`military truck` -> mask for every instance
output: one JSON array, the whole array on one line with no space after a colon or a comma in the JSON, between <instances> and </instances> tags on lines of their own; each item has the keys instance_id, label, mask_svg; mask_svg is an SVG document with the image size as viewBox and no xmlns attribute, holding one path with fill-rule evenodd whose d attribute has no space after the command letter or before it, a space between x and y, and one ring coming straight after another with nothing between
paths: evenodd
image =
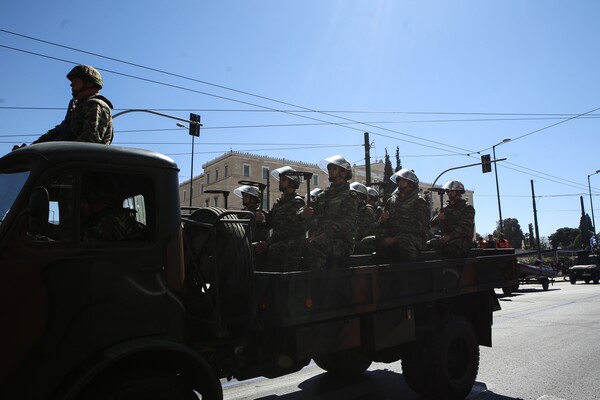
<instances>
[{"instance_id":1,"label":"military truck","mask_svg":"<svg viewBox=\"0 0 600 400\"><path fill-rule=\"evenodd\" d=\"M571 284L576 284L577 281L583 281L586 283L594 282L592 283L596 284L600 283L600 268L598 254L591 253L587 250L581 250L577 252L577 259L574 265L568 269L569 271L569 279Z\"/></svg>"},{"instance_id":2,"label":"military truck","mask_svg":"<svg viewBox=\"0 0 600 400\"><path fill-rule=\"evenodd\" d=\"M300 370L312 360L331 375L349 377L363 373L373 361L392 363L401 360L404 379L414 391L441 399L463 398L471 391L479 367L479 345L492 346L493 311L500 309L494 288L517 284L516 257L511 249L472 254L463 259L439 260L434 253L424 252L418 262L378 264L370 255L351 257L343 268L284 272L254 272L251 231L252 216L245 212L217 208L179 209L177 164L164 155L145 150L71 142L40 143L11 152L0 159L0 306L3 324L0 333L0 399L148 399L222 399L221 379L274 378Z\"/></svg>"}]
</instances>

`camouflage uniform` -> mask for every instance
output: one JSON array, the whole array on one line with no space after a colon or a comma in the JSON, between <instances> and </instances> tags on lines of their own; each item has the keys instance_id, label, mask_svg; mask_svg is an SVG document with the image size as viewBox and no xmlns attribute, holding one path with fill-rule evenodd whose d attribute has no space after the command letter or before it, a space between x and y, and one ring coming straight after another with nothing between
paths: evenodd
<instances>
[{"instance_id":1,"label":"camouflage uniform","mask_svg":"<svg viewBox=\"0 0 600 400\"><path fill-rule=\"evenodd\" d=\"M417 187L404 195L397 191L388 199L384 210L389 211L390 215L389 219L381 221L377 229L377 235L364 238L362 245L368 252L377 251L379 260L388 262L393 261L402 262L415 261L418 254L424 249L427 236L427 203L420 193ZM387 237L394 237L398 240L394 246L383 246L383 239Z\"/></svg>"},{"instance_id":2,"label":"camouflage uniform","mask_svg":"<svg viewBox=\"0 0 600 400\"><path fill-rule=\"evenodd\" d=\"M283 195L274 205L270 212L267 214L265 227L273 229L271 237L267 239L268 246L267 253L267 268L270 270L286 271L299 269L299 258L301 254L302 243L305 236L305 230L303 225L298 223L297 218L297 213L305 204L304 199L295 193L292 193L287 195Z\"/></svg>"},{"instance_id":3,"label":"camouflage uniform","mask_svg":"<svg viewBox=\"0 0 600 400\"><path fill-rule=\"evenodd\" d=\"M437 222L432 220L432 224L440 225L443 236L449 236L452 238L446 243L441 245L440 250L444 258L456 258L465 257L472 244L472 240L474 229L474 224L475 210L464 198L459 198L453 201L448 202L447 206L441 211L445 214L445 220Z\"/></svg>"},{"instance_id":4,"label":"camouflage uniform","mask_svg":"<svg viewBox=\"0 0 600 400\"><path fill-rule=\"evenodd\" d=\"M367 236L374 235L377 222L375 207L371 204L363 203L358 206L355 225L353 231L354 245L356 253L360 254L361 240Z\"/></svg>"},{"instance_id":5,"label":"camouflage uniform","mask_svg":"<svg viewBox=\"0 0 600 400\"><path fill-rule=\"evenodd\" d=\"M252 227L252 240L254 243L267 240L268 230L269 230L264 222L253 221L251 225ZM241 209L244 211L249 211L256 215L260 208L258 203L249 205L249 207L245 206Z\"/></svg>"},{"instance_id":6,"label":"camouflage uniform","mask_svg":"<svg viewBox=\"0 0 600 400\"><path fill-rule=\"evenodd\" d=\"M353 244L352 229L355 223L358 204L358 197L355 191L350 191L350 184L346 182L336 186L331 186L318 195L317 200L313 205L315 213L310 224L310 231L311 237L306 244L306 254L309 259L311 269L333 268L340 265L344 258L352 254ZM301 215L303 208L297 213Z\"/></svg>"},{"instance_id":7,"label":"camouflage uniform","mask_svg":"<svg viewBox=\"0 0 600 400\"><path fill-rule=\"evenodd\" d=\"M95 94L88 97L77 100L71 100L63 122L43 135L32 143L38 143L52 141L73 141L109 144L113 141L113 130L111 110L113 107L109 100L100 94Z\"/></svg>"},{"instance_id":8,"label":"camouflage uniform","mask_svg":"<svg viewBox=\"0 0 600 400\"><path fill-rule=\"evenodd\" d=\"M91 220L82 228L83 241L88 242L107 242L133 240L144 240L146 236L145 227L135 220L135 216L132 210L121 208L110 208L93 217L92 215Z\"/></svg>"}]
</instances>

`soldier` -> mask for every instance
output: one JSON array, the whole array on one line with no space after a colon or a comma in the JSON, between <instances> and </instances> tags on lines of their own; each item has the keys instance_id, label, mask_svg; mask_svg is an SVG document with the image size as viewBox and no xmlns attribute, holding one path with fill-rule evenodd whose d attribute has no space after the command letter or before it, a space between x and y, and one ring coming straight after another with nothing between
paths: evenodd
<instances>
[{"instance_id":1,"label":"soldier","mask_svg":"<svg viewBox=\"0 0 600 400\"><path fill-rule=\"evenodd\" d=\"M263 219L264 215L258 212L260 208L260 192L257 187L249 185L243 185L233 190L235 195L242 198L242 210L251 212L255 215L255 220L252 225L252 236L253 244L266 240L268 231L265 226Z\"/></svg>"},{"instance_id":2,"label":"soldier","mask_svg":"<svg viewBox=\"0 0 600 400\"><path fill-rule=\"evenodd\" d=\"M376 219L375 208L367 202L368 196L368 191L366 186L358 182L354 182L350 184L350 190L356 192L359 200L359 203L357 211L356 219L353 231L354 245L356 254L361 254L362 252L360 246L361 240L365 237L375 234Z\"/></svg>"},{"instance_id":3,"label":"soldier","mask_svg":"<svg viewBox=\"0 0 600 400\"><path fill-rule=\"evenodd\" d=\"M61 123L38 138L32 144L53 141L73 141L109 144L113 141L113 130L111 110L113 107L110 101L98 93L103 88L103 80L98 70L91 66L83 65L77 65L66 76L71 82L72 93L73 97L70 102L64 119ZM14 146L13 150L26 145Z\"/></svg>"},{"instance_id":4,"label":"soldier","mask_svg":"<svg viewBox=\"0 0 600 400\"><path fill-rule=\"evenodd\" d=\"M367 202L372 206L375 211L376 219L376 221L378 221L380 217L383 210L383 209L380 204L379 198L379 194L378 190L372 187L367 187L368 198Z\"/></svg>"},{"instance_id":5,"label":"soldier","mask_svg":"<svg viewBox=\"0 0 600 400\"><path fill-rule=\"evenodd\" d=\"M123 200L119 192L119 185L116 179L112 177L104 177L97 174L88 178L84 183L82 192L80 209L82 226L81 233L84 242L104 242L138 240L145 240L147 235L146 227L136 220L134 210L123 207Z\"/></svg>"},{"instance_id":6,"label":"soldier","mask_svg":"<svg viewBox=\"0 0 600 400\"><path fill-rule=\"evenodd\" d=\"M285 174L289 172L296 172L293 168L286 166L271 171L272 176L279 181L279 189L281 196L268 213L263 213L266 229L272 229L272 234L267 240L257 243L255 249L258 254L266 252L267 262L267 269L273 271L277 270L284 271L299 269L299 260L301 253L301 247L305 234L304 226L297 223L297 211L305 205L304 199L296 193L300 183L300 177Z\"/></svg>"},{"instance_id":7,"label":"soldier","mask_svg":"<svg viewBox=\"0 0 600 400\"><path fill-rule=\"evenodd\" d=\"M439 241L439 249L444 258L458 258L465 257L472 244L474 225L475 209L461 196L465 192L463 183L452 180L445 183L441 189L444 189L448 197L447 204L431 221L432 225L436 225L441 227L442 235Z\"/></svg>"},{"instance_id":8,"label":"soldier","mask_svg":"<svg viewBox=\"0 0 600 400\"><path fill-rule=\"evenodd\" d=\"M387 262L407 262L416 261L418 253L424 249L427 235L427 203L419 191L419 180L413 171L406 169L401 169L391 176L390 180L396 184L397 188L387 201L380 218L376 235L363 239L362 246L370 252L376 250L379 260Z\"/></svg>"},{"instance_id":9,"label":"soldier","mask_svg":"<svg viewBox=\"0 0 600 400\"><path fill-rule=\"evenodd\" d=\"M301 220L310 223L309 237L306 242L306 254L309 259L309 268L314 269L333 268L341 265L345 259L353 252L352 228L355 221L358 204L358 198L355 192L351 191L348 182L352 177L351 165L342 155L335 155L320 161L319 166L323 171L328 173L331 185L318 195L317 200L312 206L306 206L299 210L298 214Z\"/></svg>"}]
</instances>

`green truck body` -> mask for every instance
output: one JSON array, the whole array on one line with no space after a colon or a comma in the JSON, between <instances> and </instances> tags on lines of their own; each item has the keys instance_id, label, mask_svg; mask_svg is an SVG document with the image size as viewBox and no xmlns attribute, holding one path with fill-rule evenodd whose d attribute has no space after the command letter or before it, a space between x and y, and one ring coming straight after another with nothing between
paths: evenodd
<instances>
[{"instance_id":1,"label":"green truck body","mask_svg":"<svg viewBox=\"0 0 600 400\"><path fill-rule=\"evenodd\" d=\"M178 169L174 162L161 154L137 149L65 142L37 144L17 150L0 159L0 182L6 190L0 201L1 222L0 229L0 305L3 327L0 331L0 397L36 399L143 399L147 394L166 399L222 399L221 378L276 377L298 371L312 360L330 373L347 376L363 373L372 361L393 362L402 360L404 380L417 392L444 398L462 398L469 393L477 375L480 345L491 346L493 311L500 308L493 289L517 284L517 267L513 249L475 249L467 259L441 260L426 251L416 263L376 265L370 256L352 256L344 269L277 273L253 271L248 213L209 208L181 212L178 191ZM132 241L86 242L82 190L99 176L118 183L119 202L132 212L147 234Z\"/></svg>"}]
</instances>

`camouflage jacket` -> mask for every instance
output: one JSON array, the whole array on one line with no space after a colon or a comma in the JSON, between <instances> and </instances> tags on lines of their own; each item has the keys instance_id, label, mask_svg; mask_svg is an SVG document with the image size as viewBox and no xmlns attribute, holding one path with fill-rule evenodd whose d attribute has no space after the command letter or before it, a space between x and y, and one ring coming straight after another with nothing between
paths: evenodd
<instances>
[{"instance_id":1,"label":"camouflage jacket","mask_svg":"<svg viewBox=\"0 0 600 400\"><path fill-rule=\"evenodd\" d=\"M375 234L376 220L377 222L376 214L376 210L374 206L370 204L360 204L358 207L355 225L353 231L353 236L355 241L359 241L365 237Z\"/></svg>"},{"instance_id":2,"label":"camouflage jacket","mask_svg":"<svg viewBox=\"0 0 600 400\"><path fill-rule=\"evenodd\" d=\"M251 224L252 230L252 241L255 242L266 241L268 236L268 232L269 228L265 222L258 222L254 220ZM248 211L252 212L255 216L258 211L265 213L263 210L260 210L259 204L252 204L248 206L241 207L243 211Z\"/></svg>"},{"instance_id":3,"label":"camouflage jacket","mask_svg":"<svg viewBox=\"0 0 600 400\"><path fill-rule=\"evenodd\" d=\"M302 239L305 235L305 230L303 225L297 222L297 213L305 204L304 199L295 193L286 196L284 195L275 203L271 210L267 215L267 220L266 224L267 228L272 228L272 234L268 241L270 243L286 240L295 239Z\"/></svg>"},{"instance_id":4,"label":"camouflage jacket","mask_svg":"<svg viewBox=\"0 0 600 400\"><path fill-rule=\"evenodd\" d=\"M474 231L474 225L475 209L466 200L462 198L454 202L449 202L445 208L441 211L446 215L444 221L439 222L442 230L442 235L451 237L451 240L457 240L471 243Z\"/></svg>"},{"instance_id":5,"label":"camouflage jacket","mask_svg":"<svg viewBox=\"0 0 600 400\"><path fill-rule=\"evenodd\" d=\"M379 228L379 237L396 237L400 239L410 236L415 240L425 243L427 236L428 223L427 210L427 203L420 193L417 187L405 195L403 195L397 192L388 199L385 208L390 214L390 218L381 222Z\"/></svg>"},{"instance_id":6,"label":"camouflage jacket","mask_svg":"<svg viewBox=\"0 0 600 400\"><path fill-rule=\"evenodd\" d=\"M89 242L105 242L134 240L144 240L146 236L145 226L136 221L133 210L121 208L111 208L101 213L90 221L89 225L83 227L82 232L84 241Z\"/></svg>"},{"instance_id":7,"label":"camouflage jacket","mask_svg":"<svg viewBox=\"0 0 600 400\"><path fill-rule=\"evenodd\" d=\"M349 182L336 187L332 186L326 189L318 195L317 200L314 204L315 214L311 223L311 236L317 236L323 233L330 239L336 239L349 242L353 241L352 232L356 219L356 215L358 207L358 198L357 193L349 190Z\"/></svg>"},{"instance_id":8,"label":"camouflage jacket","mask_svg":"<svg viewBox=\"0 0 600 400\"><path fill-rule=\"evenodd\" d=\"M113 130L111 110L113 107L110 101L103 96L96 94L83 99L75 100L71 100L65 118L62 123L50 130L32 143L38 143L52 141L73 141L109 144L113 141Z\"/></svg>"}]
</instances>

